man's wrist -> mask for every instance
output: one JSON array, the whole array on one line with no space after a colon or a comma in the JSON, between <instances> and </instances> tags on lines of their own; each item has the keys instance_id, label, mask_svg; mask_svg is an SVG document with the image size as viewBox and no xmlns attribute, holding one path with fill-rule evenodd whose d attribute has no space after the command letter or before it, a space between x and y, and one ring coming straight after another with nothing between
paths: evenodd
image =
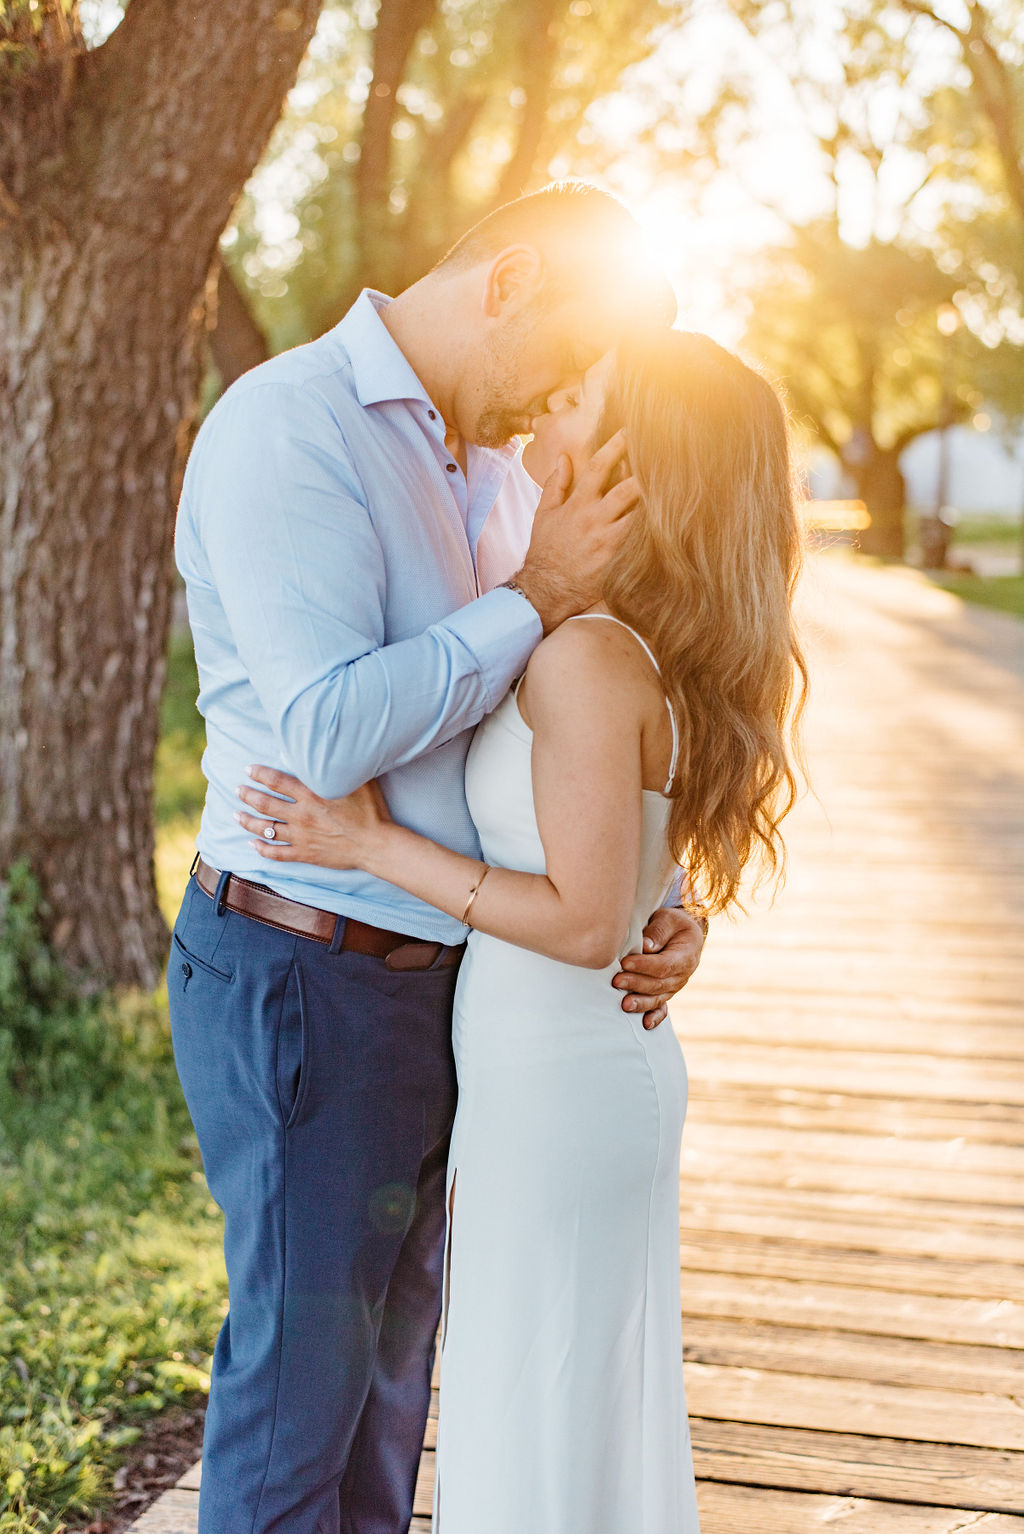
<instances>
[{"instance_id":1,"label":"man's wrist","mask_svg":"<svg viewBox=\"0 0 1024 1534\"><path fill-rule=\"evenodd\" d=\"M527 601L538 615L545 637L560 623L567 613L554 612L545 592L537 592L536 583L525 567L503 584L504 587L517 593Z\"/></svg>"},{"instance_id":2,"label":"man's wrist","mask_svg":"<svg viewBox=\"0 0 1024 1534\"><path fill-rule=\"evenodd\" d=\"M501 583L498 589L507 589L517 593L529 602L531 600L528 593L523 587L517 575Z\"/></svg>"},{"instance_id":3,"label":"man's wrist","mask_svg":"<svg viewBox=\"0 0 1024 1534\"><path fill-rule=\"evenodd\" d=\"M695 900L685 897L680 899L678 907L701 927L704 939L706 939L709 929L709 918L705 907Z\"/></svg>"}]
</instances>

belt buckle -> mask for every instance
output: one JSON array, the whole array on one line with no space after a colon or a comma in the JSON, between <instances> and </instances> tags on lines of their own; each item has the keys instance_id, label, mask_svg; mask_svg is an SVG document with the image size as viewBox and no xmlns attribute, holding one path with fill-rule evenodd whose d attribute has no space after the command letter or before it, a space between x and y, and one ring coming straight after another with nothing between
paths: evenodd
<instances>
[{"instance_id":1,"label":"belt buckle","mask_svg":"<svg viewBox=\"0 0 1024 1534\"><path fill-rule=\"evenodd\" d=\"M435 942L425 942L411 941L395 947L384 958L385 966L391 971L400 973L424 971L430 969L442 952L446 945Z\"/></svg>"}]
</instances>

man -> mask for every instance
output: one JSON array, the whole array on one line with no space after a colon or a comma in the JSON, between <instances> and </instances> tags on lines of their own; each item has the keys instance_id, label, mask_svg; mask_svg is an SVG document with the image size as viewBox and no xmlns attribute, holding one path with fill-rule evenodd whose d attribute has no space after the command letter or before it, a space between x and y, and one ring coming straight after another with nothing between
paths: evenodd
<instances>
[{"instance_id":1,"label":"man","mask_svg":"<svg viewBox=\"0 0 1024 1534\"><path fill-rule=\"evenodd\" d=\"M613 481L622 443L606 447L577 485L550 484L539 501L508 440L631 326L669 322L673 304L664 279L644 269L640 232L619 204L591 187L556 186L500 210L470 232L432 273L393 301L367 292L329 334L250 373L226 393L201 430L186 475L176 542L197 649L209 787L196 867L175 930L169 981L176 1058L213 1194L223 1209L231 1307L215 1352L200 1511L201 1534L393 1534L408 1529L440 1307L444 1166L454 1101L449 1012L465 929L442 913L366 875L260 861L234 818L248 763L276 763L327 797L379 778L395 818L459 850L477 851L462 784L470 729L498 703L544 633L597 599L603 568L636 499L632 480ZM668 910L648 929L653 951L617 980L653 1024L696 965L702 935L691 917Z\"/></svg>"}]
</instances>

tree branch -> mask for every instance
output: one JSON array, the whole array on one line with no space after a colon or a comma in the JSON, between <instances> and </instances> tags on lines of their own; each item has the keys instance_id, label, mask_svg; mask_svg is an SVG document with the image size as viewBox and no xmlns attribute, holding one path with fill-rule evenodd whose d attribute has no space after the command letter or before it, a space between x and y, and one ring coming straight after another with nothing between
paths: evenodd
<instances>
[{"instance_id":1,"label":"tree branch","mask_svg":"<svg viewBox=\"0 0 1024 1534\"><path fill-rule=\"evenodd\" d=\"M246 371L266 360L270 354L267 339L257 322L230 268L222 259L217 274L214 320L209 336L210 352L225 389Z\"/></svg>"},{"instance_id":2,"label":"tree branch","mask_svg":"<svg viewBox=\"0 0 1024 1534\"><path fill-rule=\"evenodd\" d=\"M209 206L202 211L222 226L253 162L253 146L261 153L281 111L282 80L293 81L319 16L323 0L221 0L214 6L193 4L193 0L130 0L124 19L102 46L82 59L74 135L78 171L91 202L123 218L123 208L133 206L141 223L151 205L163 210L197 204L205 194L217 201L216 217ZM211 88L211 82L233 82L233 89Z\"/></svg>"},{"instance_id":3,"label":"tree branch","mask_svg":"<svg viewBox=\"0 0 1024 1534\"><path fill-rule=\"evenodd\" d=\"M925 17L955 36L960 46L963 59L970 73L974 93L992 129L1011 199L1020 214L1024 218L1024 166L1016 92L1009 68L993 42L988 29L989 15L976 0L968 0L969 26L965 31L941 15L925 0L898 0L903 9L913 14Z\"/></svg>"},{"instance_id":4,"label":"tree branch","mask_svg":"<svg viewBox=\"0 0 1024 1534\"><path fill-rule=\"evenodd\" d=\"M373 76L364 110L360 142L361 152L355 175L357 206L361 221L370 216L377 205L386 204L391 153L391 133L397 106L397 91L402 82L411 49L418 33L434 14L437 0L381 0L373 36Z\"/></svg>"},{"instance_id":5,"label":"tree branch","mask_svg":"<svg viewBox=\"0 0 1024 1534\"><path fill-rule=\"evenodd\" d=\"M900 4L905 11L925 17L952 33L962 43L966 42L967 34L954 23L941 15L925 0L899 0Z\"/></svg>"},{"instance_id":6,"label":"tree branch","mask_svg":"<svg viewBox=\"0 0 1024 1534\"><path fill-rule=\"evenodd\" d=\"M557 53L554 19L559 0L533 0L522 10L519 45L520 59L520 78L527 83L527 99L522 111L515 149L502 174L491 205L497 207L522 194L532 174L546 123L551 94L552 79Z\"/></svg>"}]
</instances>

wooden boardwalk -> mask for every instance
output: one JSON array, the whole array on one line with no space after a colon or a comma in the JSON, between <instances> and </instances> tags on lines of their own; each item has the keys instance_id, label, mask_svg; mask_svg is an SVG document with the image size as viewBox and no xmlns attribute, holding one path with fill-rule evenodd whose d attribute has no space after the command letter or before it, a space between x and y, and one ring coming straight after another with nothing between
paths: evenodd
<instances>
[{"instance_id":1,"label":"wooden boardwalk","mask_svg":"<svg viewBox=\"0 0 1024 1534\"><path fill-rule=\"evenodd\" d=\"M715 926L701 971L673 1011L692 1079L681 1187L685 1362L704 1534L956 1534L1024 1534L1024 1166L1024 623L963 606L907 570L867 569L829 558L813 563L804 589L815 692L808 733L817 801L808 798L790 822L791 877L775 908ZM198 1468L136 1525L141 1534L194 1534ZM431 1422L422 1463L414 1530L428 1534L434 1428Z\"/></svg>"}]
</instances>

